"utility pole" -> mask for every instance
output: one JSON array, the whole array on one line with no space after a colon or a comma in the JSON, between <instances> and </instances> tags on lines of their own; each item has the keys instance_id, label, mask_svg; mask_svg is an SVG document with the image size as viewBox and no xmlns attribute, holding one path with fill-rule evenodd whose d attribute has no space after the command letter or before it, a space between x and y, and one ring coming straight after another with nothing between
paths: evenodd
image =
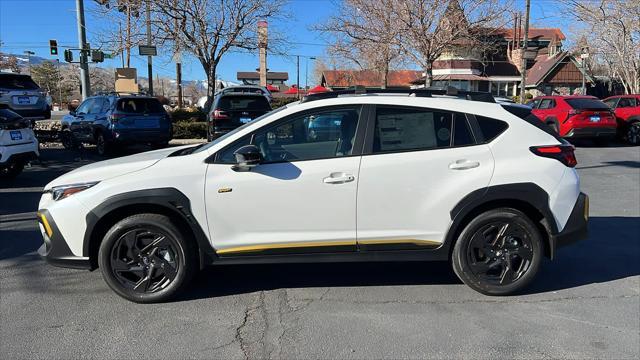
<instances>
[{"instance_id":1,"label":"utility pole","mask_svg":"<svg viewBox=\"0 0 640 360\"><path fill-rule=\"evenodd\" d=\"M31 64L30 59L31 61L31 55L35 55L35 52L28 50L24 51L24 53L25 54L26 54L28 58L28 67L29 75L31 75Z\"/></svg>"},{"instance_id":2,"label":"utility pole","mask_svg":"<svg viewBox=\"0 0 640 360\"><path fill-rule=\"evenodd\" d=\"M175 52L176 70L176 83L178 99L177 100L177 104L178 108L182 108L183 104L182 99L182 86L181 82L182 78L181 69L181 57L180 50L179 39L176 35L175 47L176 46ZM179 24L177 16L175 19L175 28L176 34L179 34ZM175 4L177 8L177 0L174 0L174 4ZM214 91L215 93L215 88Z\"/></svg>"},{"instance_id":3,"label":"utility pole","mask_svg":"<svg viewBox=\"0 0 640 360\"><path fill-rule=\"evenodd\" d=\"M267 87L267 53L268 31L268 25L266 21L258 21L258 36L259 58L259 82L260 86Z\"/></svg>"},{"instance_id":4,"label":"utility pole","mask_svg":"<svg viewBox=\"0 0 640 360\"><path fill-rule=\"evenodd\" d=\"M152 45L151 34L151 12L150 8L151 8L150 0L146 0L146 21L147 41L147 45L150 46ZM148 68L149 90L149 95L152 96L154 95L153 83L152 66L152 57L150 54L147 58L148 62Z\"/></svg>"},{"instance_id":5,"label":"utility pole","mask_svg":"<svg viewBox=\"0 0 640 360\"><path fill-rule=\"evenodd\" d=\"M525 87L526 75L527 69L526 68L527 64L526 53L527 55L528 43L529 19L530 9L530 0L526 0L526 7L524 29L524 39L522 51L522 59L521 82L520 101L521 105L525 103Z\"/></svg>"},{"instance_id":6,"label":"utility pole","mask_svg":"<svg viewBox=\"0 0 640 360\"><path fill-rule=\"evenodd\" d=\"M306 60L305 77L305 91L308 91L308 64L309 60L316 60L316 58L314 57L307 57Z\"/></svg>"},{"instance_id":7,"label":"utility pole","mask_svg":"<svg viewBox=\"0 0 640 360\"><path fill-rule=\"evenodd\" d=\"M298 55L296 55L297 61L297 79L296 83L297 89L297 97L299 100L300 96L300 56Z\"/></svg>"},{"instance_id":8,"label":"utility pole","mask_svg":"<svg viewBox=\"0 0 640 360\"><path fill-rule=\"evenodd\" d=\"M60 61L58 57L56 60L57 64L58 80L58 88L59 98L58 100L59 110L62 110L62 78L60 70Z\"/></svg>"},{"instance_id":9,"label":"utility pole","mask_svg":"<svg viewBox=\"0 0 640 360\"><path fill-rule=\"evenodd\" d=\"M91 92L90 89L90 85L87 54L88 55L89 50L86 41L85 23L84 14L84 7L83 0L76 0L77 21L78 35L78 39L80 51L80 76L82 96L83 100L90 96Z\"/></svg>"}]
</instances>

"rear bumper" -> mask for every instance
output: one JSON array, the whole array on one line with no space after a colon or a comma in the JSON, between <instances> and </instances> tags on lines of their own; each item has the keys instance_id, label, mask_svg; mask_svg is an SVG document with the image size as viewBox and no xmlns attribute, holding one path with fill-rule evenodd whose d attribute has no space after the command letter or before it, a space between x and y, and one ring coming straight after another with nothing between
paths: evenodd
<instances>
[{"instance_id":1,"label":"rear bumper","mask_svg":"<svg viewBox=\"0 0 640 360\"><path fill-rule=\"evenodd\" d=\"M586 239L588 234L589 201L588 196L581 192L577 199L573 209L567 222L563 229L560 233L550 236L550 246L551 244L550 255L553 259L557 248L569 245L580 240Z\"/></svg>"},{"instance_id":2,"label":"rear bumper","mask_svg":"<svg viewBox=\"0 0 640 360\"><path fill-rule=\"evenodd\" d=\"M37 141L33 141L27 143L14 145L4 146L0 146L0 165L8 163L11 161L23 161L27 162L38 158L39 154Z\"/></svg>"},{"instance_id":3,"label":"rear bumper","mask_svg":"<svg viewBox=\"0 0 640 360\"><path fill-rule=\"evenodd\" d=\"M39 210L37 215L43 237L44 243L38 250L38 254L48 263L55 266L69 268L91 270L91 265L88 257L80 257L73 254L51 216L47 210Z\"/></svg>"},{"instance_id":4,"label":"rear bumper","mask_svg":"<svg viewBox=\"0 0 640 360\"><path fill-rule=\"evenodd\" d=\"M565 135L562 137L569 138L584 138L607 137L612 137L616 135L617 131L617 127L614 125L609 127L591 127L577 128L573 128Z\"/></svg>"}]
</instances>

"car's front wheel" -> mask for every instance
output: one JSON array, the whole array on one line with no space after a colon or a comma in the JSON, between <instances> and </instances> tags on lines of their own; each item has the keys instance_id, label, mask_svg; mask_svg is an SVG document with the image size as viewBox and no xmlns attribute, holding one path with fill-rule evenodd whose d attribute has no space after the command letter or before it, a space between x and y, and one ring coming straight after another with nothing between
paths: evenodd
<instances>
[{"instance_id":1,"label":"car's front wheel","mask_svg":"<svg viewBox=\"0 0 640 360\"><path fill-rule=\"evenodd\" d=\"M501 208L482 213L472 220L462 231L454 247L452 258L453 269L459 278L466 284L478 292L488 295L507 295L521 290L532 281L539 268L543 251L542 237L536 225L522 212L511 208Z\"/></svg>"},{"instance_id":2,"label":"car's front wheel","mask_svg":"<svg viewBox=\"0 0 640 360\"><path fill-rule=\"evenodd\" d=\"M101 156L106 156L110 154L112 149L111 143L107 142L107 141L104 135L101 132L97 134L96 139L96 147L97 153Z\"/></svg>"},{"instance_id":3,"label":"car's front wheel","mask_svg":"<svg viewBox=\"0 0 640 360\"><path fill-rule=\"evenodd\" d=\"M147 303L167 301L173 297L186 287L197 269L197 258L191 241L167 216L156 214L139 214L125 218L114 225L106 234L99 248L98 263L107 284L119 295L128 300L141 303Z\"/></svg>"}]
</instances>

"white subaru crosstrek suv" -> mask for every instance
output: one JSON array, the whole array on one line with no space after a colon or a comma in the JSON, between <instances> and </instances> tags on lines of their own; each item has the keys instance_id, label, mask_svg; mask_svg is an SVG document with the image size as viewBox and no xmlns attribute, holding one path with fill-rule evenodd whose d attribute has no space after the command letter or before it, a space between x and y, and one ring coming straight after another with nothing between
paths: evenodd
<instances>
[{"instance_id":1,"label":"white subaru crosstrek suv","mask_svg":"<svg viewBox=\"0 0 640 360\"><path fill-rule=\"evenodd\" d=\"M500 296L520 290L534 278L544 256L553 258L558 247L587 236L588 198L580 192L573 148L530 115L528 108L496 104L488 94L432 89L367 93L360 89L314 95L269 113L206 145L158 150L87 165L62 176L47 185L39 205L39 222L44 241L39 253L53 265L101 270L105 281L118 295L136 302L166 301L185 287L196 271L207 265L289 262L413 261L450 260L454 270L463 282L481 293Z\"/></svg>"}]
</instances>

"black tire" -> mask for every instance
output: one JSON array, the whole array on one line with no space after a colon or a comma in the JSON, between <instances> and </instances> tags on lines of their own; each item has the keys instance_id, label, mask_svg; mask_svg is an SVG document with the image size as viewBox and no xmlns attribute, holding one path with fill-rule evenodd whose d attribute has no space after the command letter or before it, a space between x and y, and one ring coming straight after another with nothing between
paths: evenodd
<instances>
[{"instance_id":1,"label":"black tire","mask_svg":"<svg viewBox=\"0 0 640 360\"><path fill-rule=\"evenodd\" d=\"M18 176L23 170L25 165L24 162L19 161L15 162L8 163L2 166L0 166L0 179L12 179Z\"/></svg>"},{"instance_id":2,"label":"black tire","mask_svg":"<svg viewBox=\"0 0 640 360\"><path fill-rule=\"evenodd\" d=\"M640 122L634 122L636 123L629 124L629 125L624 136L626 141L630 144L635 146L640 145Z\"/></svg>"},{"instance_id":3,"label":"black tire","mask_svg":"<svg viewBox=\"0 0 640 360\"><path fill-rule=\"evenodd\" d=\"M97 153L101 156L107 156L111 154L113 149L112 148L112 144L111 144L107 141L101 131L96 136L96 149Z\"/></svg>"},{"instance_id":4,"label":"black tire","mask_svg":"<svg viewBox=\"0 0 640 360\"><path fill-rule=\"evenodd\" d=\"M452 264L455 273L466 285L483 294L492 296L513 294L521 290L531 282L539 269L544 249L543 240L539 230L535 224L522 212L511 208L499 208L482 213L472 220L464 228L454 246L452 257Z\"/></svg>"},{"instance_id":5,"label":"black tire","mask_svg":"<svg viewBox=\"0 0 640 360\"><path fill-rule=\"evenodd\" d=\"M551 121L546 124L557 134L559 134L559 128L558 124L554 121Z\"/></svg>"},{"instance_id":6,"label":"black tire","mask_svg":"<svg viewBox=\"0 0 640 360\"><path fill-rule=\"evenodd\" d=\"M72 132L67 128L61 131L60 136L60 140L64 148L70 150L77 148L77 145L74 137Z\"/></svg>"},{"instance_id":7,"label":"black tire","mask_svg":"<svg viewBox=\"0 0 640 360\"><path fill-rule=\"evenodd\" d=\"M107 232L100 246L98 256L98 263L104 279L111 289L124 298L131 301L141 303L150 303L167 301L179 293L187 286L197 270L197 256L192 239L181 231L167 216L156 214L138 214L126 218L118 222Z\"/></svg>"}]
</instances>

